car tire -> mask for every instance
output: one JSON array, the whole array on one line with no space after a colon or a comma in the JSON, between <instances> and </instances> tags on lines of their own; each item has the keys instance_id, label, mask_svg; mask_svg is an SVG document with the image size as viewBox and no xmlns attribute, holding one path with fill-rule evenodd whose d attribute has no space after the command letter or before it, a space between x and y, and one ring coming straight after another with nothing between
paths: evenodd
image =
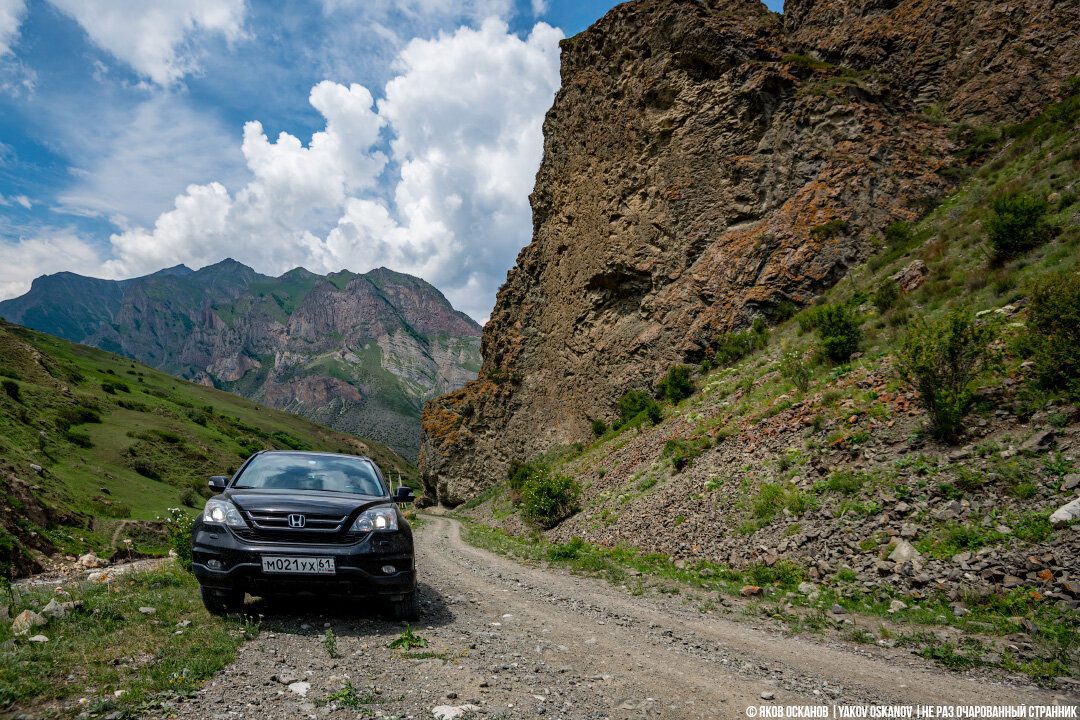
<instances>
[{"instance_id":1,"label":"car tire","mask_svg":"<svg viewBox=\"0 0 1080 720\"><path fill-rule=\"evenodd\" d=\"M240 591L231 591L225 594L219 594L212 590L200 585L200 590L201 598L205 608L210 614L220 616L225 614L230 611L238 611L242 610L244 601L244 593Z\"/></svg>"},{"instance_id":2,"label":"car tire","mask_svg":"<svg viewBox=\"0 0 1080 720\"><path fill-rule=\"evenodd\" d=\"M418 620L420 616L418 593L415 590L405 595L401 600L392 602L391 607L393 617L395 620L414 621Z\"/></svg>"}]
</instances>

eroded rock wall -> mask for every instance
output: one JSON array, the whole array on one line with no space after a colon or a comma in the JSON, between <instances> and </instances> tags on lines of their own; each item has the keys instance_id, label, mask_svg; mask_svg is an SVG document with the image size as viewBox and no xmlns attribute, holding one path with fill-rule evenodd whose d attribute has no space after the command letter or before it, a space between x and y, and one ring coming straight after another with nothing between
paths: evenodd
<instances>
[{"instance_id":1,"label":"eroded rock wall","mask_svg":"<svg viewBox=\"0 0 1080 720\"><path fill-rule=\"evenodd\" d=\"M590 418L612 419L616 399L628 389L650 388L672 363L699 360L722 333L774 315L783 304L804 305L869 255L882 229L895 220L914 220L924 203L946 191L955 143L941 114L955 121L1014 121L1028 117L1058 95L1077 51L1080 9L1069 3L1032 2L1006 5L960 0L935 5L925 2L821 2L794 0L783 19L752 1L639 0L616 7L592 27L563 43L562 87L544 123L545 151L532 199L535 234L508 275L482 339L483 366L478 381L428 404L423 416L422 475L432 497L448 505L462 502L505 476L506 465L588 437ZM1040 60L1024 66L990 60L991 47L1038 46Z\"/></svg>"}]
</instances>

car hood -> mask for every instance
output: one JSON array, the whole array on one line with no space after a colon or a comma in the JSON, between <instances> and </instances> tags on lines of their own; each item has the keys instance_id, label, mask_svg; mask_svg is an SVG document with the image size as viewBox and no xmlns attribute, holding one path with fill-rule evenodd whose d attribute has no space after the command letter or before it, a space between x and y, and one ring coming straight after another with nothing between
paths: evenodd
<instances>
[{"instance_id":1,"label":"car hood","mask_svg":"<svg viewBox=\"0 0 1080 720\"><path fill-rule=\"evenodd\" d=\"M293 490L284 490L239 489L226 491L225 495L243 511L259 513L299 513L307 515L346 516L371 506L389 504L393 502L388 498L354 494L319 491L309 492Z\"/></svg>"}]
</instances>

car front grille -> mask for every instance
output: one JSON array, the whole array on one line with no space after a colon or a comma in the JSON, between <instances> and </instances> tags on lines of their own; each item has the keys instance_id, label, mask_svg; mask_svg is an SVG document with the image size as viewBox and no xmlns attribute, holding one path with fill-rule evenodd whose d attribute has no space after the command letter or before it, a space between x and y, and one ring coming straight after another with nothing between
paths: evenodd
<instances>
[{"instance_id":1,"label":"car front grille","mask_svg":"<svg viewBox=\"0 0 1080 720\"><path fill-rule=\"evenodd\" d=\"M363 534L343 532L347 516L310 514L304 514L304 528L290 527L289 516L296 513L263 511L249 512L244 510L243 514L250 527L233 529L234 533L242 539L252 541L295 543L341 544L357 542Z\"/></svg>"}]
</instances>

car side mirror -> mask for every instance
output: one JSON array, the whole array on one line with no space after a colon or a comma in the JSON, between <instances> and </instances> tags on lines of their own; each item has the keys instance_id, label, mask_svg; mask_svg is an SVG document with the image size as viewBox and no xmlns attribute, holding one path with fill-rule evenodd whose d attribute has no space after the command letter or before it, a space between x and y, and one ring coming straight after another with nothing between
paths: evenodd
<instances>
[{"instance_id":1,"label":"car side mirror","mask_svg":"<svg viewBox=\"0 0 1080 720\"><path fill-rule=\"evenodd\" d=\"M395 502L402 503L408 503L415 500L415 496L413 490L406 486L399 486L396 490L393 498Z\"/></svg>"},{"instance_id":2,"label":"car side mirror","mask_svg":"<svg viewBox=\"0 0 1080 720\"><path fill-rule=\"evenodd\" d=\"M213 476L209 478L208 485L209 488L216 493L224 492L230 479L226 476Z\"/></svg>"}]
</instances>

